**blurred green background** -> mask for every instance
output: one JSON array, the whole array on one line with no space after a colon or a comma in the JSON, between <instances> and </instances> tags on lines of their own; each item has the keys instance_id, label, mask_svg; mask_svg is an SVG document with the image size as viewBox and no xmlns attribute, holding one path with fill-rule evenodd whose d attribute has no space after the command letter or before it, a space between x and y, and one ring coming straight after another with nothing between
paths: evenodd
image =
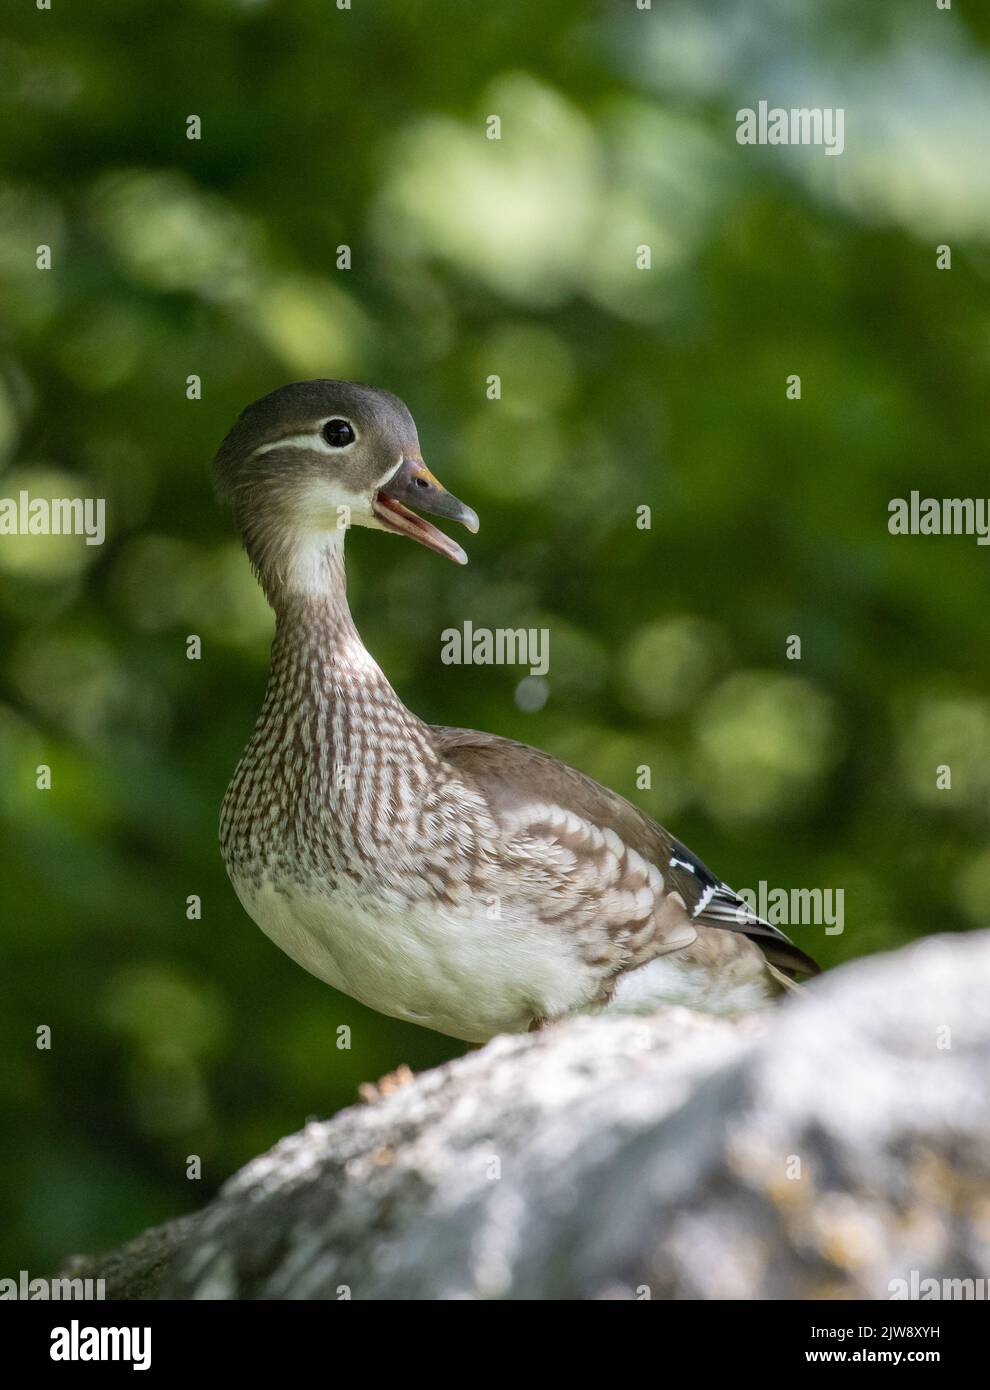
<instances>
[{"instance_id":1,"label":"blurred green background","mask_svg":"<svg viewBox=\"0 0 990 1390\"><path fill-rule=\"evenodd\" d=\"M312 0L112 0L39 12L28 1L7 11L0 52L6 157L0 180L0 494L105 496L108 541L0 537L2 882L0 1273L42 1272L71 1251L108 1246L202 1202L245 1160L402 1061L420 1069L462 1051L460 1044L369 1013L300 971L247 920L227 883L216 840L217 807L264 694L272 622L207 477L211 453L243 405L289 379L342 375L389 387L411 405L429 464L483 519L465 571L397 539L356 532L348 544L352 606L364 637L405 700L426 718L519 736L574 762L655 813L733 884L845 888L845 934L799 928L798 938L827 965L932 932L984 925L990 900L990 646L985 638L988 552L971 538L890 537L886 503L906 494L987 495L989 11L924 3L617 3L431 3ZM463 622L551 628L548 687L520 686L520 669L441 666L441 629ZM845 152L736 145L735 110L759 102L846 107ZM53 767L52 791L35 790L37 764ZM801 402L784 398L787 374L802 376ZM52 245L53 270L35 269L38 245ZM936 765L952 765L952 790L936 789ZM188 634L203 637L202 661L186 660ZM936 270L937 245L952 246L952 270ZM802 660L785 659L788 635L802 637ZM202 897L202 921L186 919L188 895ZM652 789L637 791L636 768L653 767ZM40 1024L53 1029L51 1052L34 1046ZM488 375L501 376L502 400L486 400ZM484 138L490 114L501 116L502 140ZM201 1180L186 1179L189 1154L203 1158ZM189 375L202 377L202 400L186 399ZM202 139L186 139L187 116L201 117Z\"/></svg>"}]
</instances>

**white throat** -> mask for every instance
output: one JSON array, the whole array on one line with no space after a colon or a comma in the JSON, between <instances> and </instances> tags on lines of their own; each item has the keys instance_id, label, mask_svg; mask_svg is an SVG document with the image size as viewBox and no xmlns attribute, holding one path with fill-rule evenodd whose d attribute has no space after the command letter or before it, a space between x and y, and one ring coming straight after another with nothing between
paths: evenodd
<instances>
[{"instance_id":1,"label":"white throat","mask_svg":"<svg viewBox=\"0 0 990 1390\"><path fill-rule=\"evenodd\" d=\"M339 587L343 568L345 527L337 530L313 530L295 543L290 552L284 577L284 586L286 593L309 597L327 596Z\"/></svg>"}]
</instances>

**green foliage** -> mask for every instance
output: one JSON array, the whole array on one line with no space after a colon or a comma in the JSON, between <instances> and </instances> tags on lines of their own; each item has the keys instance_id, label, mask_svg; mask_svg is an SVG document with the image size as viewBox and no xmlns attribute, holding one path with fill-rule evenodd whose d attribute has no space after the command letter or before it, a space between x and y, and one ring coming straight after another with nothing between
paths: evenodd
<instances>
[{"instance_id":1,"label":"green foliage","mask_svg":"<svg viewBox=\"0 0 990 1390\"><path fill-rule=\"evenodd\" d=\"M0 181L0 496L63 491L107 498L107 544L0 536L3 1124L1 1272L40 1271L71 1249L103 1247L201 1202L245 1159L402 1061L419 1070L459 1051L458 1044L369 1013L300 972L248 921L227 883L216 842L217 807L263 697L271 620L209 486L208 459L247 401L293 378L344 375L393 389L411 405L429 464L482 518L465 571L393 538L357 533L348 542L353 610L367 642L409 705L433 721L487 728L547 747L655 813L735 886L844 887L846 933L796 932L825 965L934 931L983 925L990 899L990 659L982 601L990 555L971 537L890 536L887 501L910 493L984 497L989 194L975 146L987 124L985 19L900 4L736 4L432 3L307 0L110 0L86 8L56 2L49 13L22 5L0 46L8 153ZM527 713L516 669L441 666L440 631L463 622L551 628L549 700ZM737 146L734 112L761 99L846 106L846 152ZM203 1156L203 1181L185 1179L187 1155ZM951 764L952 790L936 789L936 765ZM52 766L52 791L35 789L41 763ZM53 270L35 268L40 244L52 246ZM952 245L952 270L935 269L941 243ZM801 374L801 401L784 396L789 374ZM191 633L203 638L202 660L185 658ZM52 1027L51 1051L35 1048L38 1026ZM202 139L186 139L188 115L201 117Z\"/></svg>"}]
</instances>

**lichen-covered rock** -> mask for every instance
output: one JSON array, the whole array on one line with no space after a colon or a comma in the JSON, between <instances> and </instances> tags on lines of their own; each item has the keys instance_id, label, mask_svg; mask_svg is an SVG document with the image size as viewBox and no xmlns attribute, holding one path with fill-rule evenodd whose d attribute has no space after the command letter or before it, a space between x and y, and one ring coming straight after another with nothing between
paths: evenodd
<instances>
[{"instance_id":1,"label":"lichen-covered rock","mask_svg":"<svg viewBox=\"0 0 990 1390\"><path fill-rule=\"evenodd\" d=\"M448 1299L747 1298L890 1297L894 1280L986 1277L990 1264L990 943L989 934L936 938L834 971L770 1014L731 1022L672 1009L648 1018L590 1017L522 1037L506 1037L415 1080L379 1101L309 1125L242 1169L204 1212L149 1233L114 1255L74 1262L73 1273L107 1278L107 1297Z\"/></svg>"}]
</instances>

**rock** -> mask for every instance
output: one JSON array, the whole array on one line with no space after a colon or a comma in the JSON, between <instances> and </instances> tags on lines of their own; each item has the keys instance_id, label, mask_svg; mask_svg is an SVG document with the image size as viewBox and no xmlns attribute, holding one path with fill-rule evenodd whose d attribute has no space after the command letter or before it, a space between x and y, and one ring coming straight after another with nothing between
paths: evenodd
<instances>
[{"instance_id":1,"label":"rock","mask_svg":"<svg viewBox=\"0 0 990 1390\"><path fill-rule=\"evenodd\" d=\"M990 933L935 938L834 970L770 1013L730 1022L674 1008L650 1017L587 1017L525 1036L498 1038L480 1050L287 1138L236 1174L204 1211L152 1231L113 1255L73 1261L72 1275L107 1279L107 1297L370 1299L890 1298L893 1280L987 1277L990 1261Z\"/></svg>"}]
</instances>

